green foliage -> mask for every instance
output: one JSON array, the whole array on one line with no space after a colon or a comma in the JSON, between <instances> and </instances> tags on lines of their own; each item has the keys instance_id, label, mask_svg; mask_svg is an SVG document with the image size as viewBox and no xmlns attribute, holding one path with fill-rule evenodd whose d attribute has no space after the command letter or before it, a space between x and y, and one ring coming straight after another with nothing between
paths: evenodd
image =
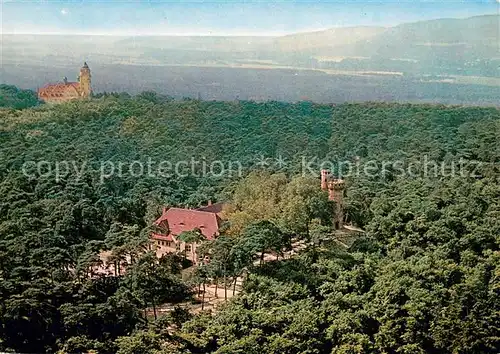
<instances>
[{"instance_id":1,"label":"green foliage","mask_svg":"<svg viewBox=\"0 0 500 354\"><path fill-rule=\"evenodd\" d=\"M127 286L141 303L142 307L153 306L154 314L156 318L156 306L169 301L180 301L189 297L190 293L188 288L173 274L169 264L158 260L155 254L151 253L144 253L137 261L137 262L127 269L127 273L124 278L124 281Z\"/></svg>"},{"instance_id":2,"label":"green foliage","mask_svg":"<svg viewBox=\"0 0 500 354\"><path fill-rule=\"evenodd\" d=\"M498 133L500 129L499 111L495 108L455 107L401 104L347 104L334 107L309 103L176 101L146 92L138 97L108 95L86 102L74 102L32 109L0 110L0 350L23 352L85 352L92 349L102 353L162 352L277 353L493 353L499 351L500 207ZM146 325L145 309L189 297L188 286L180 280L182 258L170 255L158 260L146 251L151 224L159 215L161 206L195 207L224 198L233 200L227 212L233 231L200 248L211 260L193 271L195 283L204 284L216 278L236 277L248 269L243 291L213 316L202 314L190 319L181 311L169 320L176 334ZM477 177L468 175L423 176L421 164L414 175L400 175L395 167L371 176L353 174L346 178L346 219L364 228L367 234L348 250L314 246L294 259L267 262L253 267L254 259L270 251L278 255L289 246L292 236L306 237L318 244L331 237L330 226L333 208L315 176L300 177L302 156L316 156L316 172L322 159L355 161L362 168L372 161L397 160L419 163L424 154L438 162L450 162L461 158L478 161L474 166L466 163L465 172L475 172ZM244 178L240 180L237 175L202 175L203 165L186 174L163 176L133 173L127 167L134 161L188 161L193 157L206 160L239 161ZM109 251L116 270L114 276L99 276L95 268L102 263L98 252ZM54 170L56 162L69 161L68 172L56 176L37 171L36 162L44 160ZM271 159L281 154L288 162L282 167L271 164L255 167L257 156ZM100 178L103 163L108 176Z\"/></svg>"},{"instance_id":3,"label":"green foliage","mask_svg":"<svg viewBox=\"0 0 500 354\"><path fill-rule=\"evenodd\" d=\"M161 346L161 335L153 332L147 331L137 331L133 336L123 337L118 338L116 341L118 348L117 354L134 354L138 353L151 354L156 354L160 352Z\"/></svg>"},{"instance_id":4,"label":"green foliage","mask_svg":"<svg viewBox=\"0 0 500 354\"><path fill-rule=\"evenodd\" d=\"M368 224L365 240L359 240L350 251L334 251L313 249L296 259L269 263L254 271L246 282L244 292L226 308L216 314L214 319L204 325L200 350L223 352L244 350L247 340L254 339L259 352L321 353L325 352L344 353L384 352L421 353L438 352L461 353L494 353L500 349L499 332L499 261L500 232L498 220L500 202L498 185L486 180L458 180L427 181L421 180L393 183L373 200L372 205L374 216ZM300 332L290 336L289 331L296 326L309 336L301 337ZM192 324L186 324L182 329L188 331L198 320L194 319ZM316 225L311 234L323 233L322 229ZM265 320L264 314L274 314L271 319ZM287 318L284 323L281 314Z\"/></svg>"},{"instance_id":5,"label":"green foliage","mask_svg":"<svg viewBox=\"0 0 500 354\"><path fill-rule=\"evenodd\" d=\"M20 89L12 85L0 84L0 108L4 108L23 109L36 106L40 104L36 92L30 90L26 90Z\"/></svg>"},{"instance_id":6,"label":"green foliage","mask_svg":"<svg viewBox=\"0 0 500 354\"><path fill-rule=\"evenodd\" d=\"M251 224L246 228L244 230L239 242L244 249L250 254L260 253L262 262L265 252L272 252L278 255L282 255L284 249L290 247L290 238L284 235L276 225L271 222L266 220L262 220Z\"/></svg>"},{"instance_id":7,"label":"green foliage","mask_svg":"<svg viewBox=\"0 0 500 354\"><path fill-rule=\"evenodd\" d=\"M295 177L289 180L284 173L271 174L267 171L258 171L251 173L233 187L234 193L232 202L226 207L225 214L228 220L229 226L227 233L231 235L238 235L253 222L260 220L266 220L274 222L285 233L304 236L308 236L308 225L315 218L327 226L331 224L333 210L332 203L328 201L327 194L318 188L318 179L312 176L304 177Z\"/></svg>"},{"instance_id":8,"label":"green foliage","mask_svg":"<svg viewBox=\"0 0 500 354\"><path fill-rule=\"evenodd\" d=\"M205 238L199 229L193 229L195 230L181 232L178 236L179 240L188 243L194 243L203 241Z\"/></svg>"}]
</instances>

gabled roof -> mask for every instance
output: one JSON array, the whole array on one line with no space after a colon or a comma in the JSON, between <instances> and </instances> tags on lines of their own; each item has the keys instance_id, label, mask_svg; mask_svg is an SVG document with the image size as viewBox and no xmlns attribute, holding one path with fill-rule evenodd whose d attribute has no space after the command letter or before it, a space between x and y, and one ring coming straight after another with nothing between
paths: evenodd
<instances>
[{"instance_id":1,"label":"gabled roof","mask_svg":"<svg viewBox=\"0 0 500 354\"><path fill-rule=\"evenodd\" d=\"M69 82L65 83L61 83L51 84L46 85L38 90L39 97L40 96L48 96L57 95L70 92L75 94L75 96L78 96L80 87L80 84L77 82Z\"/></svg>"},{"instance_id":2,"label":"gabled roof","mask_svg":"<svg viewBox=\"0 0 500 354\"><path fill-rule=\"evenodd\" d=\"M219 214L221 213L223 209L224 203L218 203L214 204L211 204L207 206L201 207L194 210L201 211L210 212L214 213Z\"/></svg>"},{"instance_id":3,"label":"gabled roof","mask_svg":"<svg viewBox=\"0 0 500 354\"><path fill-rule=\"evenodd\" d=\"M154 223L160 227L163 223L168 229L170 235L176 236L185 231L191 231L194 229L198 228L205 237L210 240L214 238L218 234L220 219L216 213L205 211L177 208L171 208L167 210L164 209L162 216Z\"/></svg>"},{"instance_id":4,"label":"gabled roof","mask_svg":"<svg viewBox=\"0 0 500 354\"><path fill-rule=\"evenodd\" d=\"M167 235L155 233L151 233L153 234L151 236L155 239L167 241L170 241L177 242L177 238L174 237L176 236L170 235L172 234Z\"/></svg>"}]
</instances>

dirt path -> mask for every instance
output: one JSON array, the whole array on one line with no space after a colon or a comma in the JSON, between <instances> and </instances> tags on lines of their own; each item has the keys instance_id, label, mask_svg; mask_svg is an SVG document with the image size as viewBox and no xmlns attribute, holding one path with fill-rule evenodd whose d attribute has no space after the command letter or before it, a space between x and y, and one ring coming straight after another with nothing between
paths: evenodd
<instances>
[{"instance_id":1,"label":"dirt path","mask_svg":"<svg viewBox=\"0 0 500 354\"><path fill-rule=\"evenodd\" d=\"M205 285L205 300L202 305L203 297L202 293L194 295L194 299L198 302L193 303L191 301L178 304L163 304L156 309L157 315L163 315L173 310L176 305L187 309L191 312L196 314L204 310L216 310L217 306L220 304L230 300L234 296L236 296L241 292L243 283L243 278L239 276L236 280L236 287L233 295L233 284L232 279L228 280L227 293L227 299L223 284L219 284L216 292L216 286L213 284L209 284ZM284 253L284 259L292 258L301 251L307 248L307 244L302 240L293 243L291 250ZM275 261L277 258L275 254L265 253L263 260L265 262ZM254 260L254 265L258 266L260 263L260 259ZM151 307L146 311L153 316L153 311ZM197 293L199 288L194 288L195 293Z\"/></svg>"}]
</instances>

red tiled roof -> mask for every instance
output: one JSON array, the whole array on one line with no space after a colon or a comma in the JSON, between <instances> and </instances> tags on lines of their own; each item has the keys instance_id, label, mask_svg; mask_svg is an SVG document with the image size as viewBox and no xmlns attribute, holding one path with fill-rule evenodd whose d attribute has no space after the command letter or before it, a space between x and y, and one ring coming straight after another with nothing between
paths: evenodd
<instances>
[{"instance_id":1,"label":"red tiled roof","mask_svg":"<svg viewBox=\"0 0 500 354\"><path fill-rule=\"evenodd\" d=\"M152 233L152 235L151 235L153 239L163 240L166 241L170 241L177 242L177 240L174 236L169 234L169 235L158 234L156 233Z\"/></svg>"},{"instance_id":2,"label":"red tiled roof","mask_svg":"<svg viewBox=\"0 0 500 354\"><path fill-rule=\"evenodd\" d=\"M176 236L185 231L191 231L194 229L199 228L202 234L209 240L213 239L218 233L220 219L216 213L212 212L196 210L176 208L171 208L167 210L164 210L162 216L154 223L159 226L166 222L170 235Z\"/></svg>"},{"instance_id":3,"label":"red tiled roof","mask_svg":"<svg viewBox=\"0 0 500 354\"><path fill-rule=\"evenodd\" d=\"M219 214L221 213L223 209L224 203L215 203L217 204L213 204L195 209L195 210L199 211L210 212L214 213Z\"/></svg>"},{"instance_id":4,"label":"red tiled roof","mask_svg":"<svg viewBox=\"0 0 500 354\"><path fill-rule=\"evenodd\" d=\"M61 83L51 84L46 85L38 90L39 97L40 96L49 96L57 94L61 94L65 92L69 92L70 91L76 95L74 96L78 96L78 92L80 87L80 83L76 82L69 82L65 83Z\"/></svg>"}]
</instances>

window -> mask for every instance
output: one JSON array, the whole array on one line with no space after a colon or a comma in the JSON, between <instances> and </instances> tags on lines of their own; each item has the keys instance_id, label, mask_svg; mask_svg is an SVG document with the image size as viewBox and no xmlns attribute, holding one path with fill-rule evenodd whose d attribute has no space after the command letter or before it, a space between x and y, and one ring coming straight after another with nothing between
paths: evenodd
<instances>
[{"instance_id":1,"label":"window","mask_svg":"<svg viewBox=\"0 0 500 354\"><path fill-rule=\"evenodd\" d=\"M171 241L167 241L166 244L167 247L172 247L172 242Z\"/></svg>"},{"instance_id":2,"label":"window","mask_svg":"<svg viewBox=\"0 0 500 354\"><path fill-rule=\"evenodd\" d=\"M185 246L185 251L187 252L191 252L191 245L187 244Z\"/></svg>"}]
</instances>

